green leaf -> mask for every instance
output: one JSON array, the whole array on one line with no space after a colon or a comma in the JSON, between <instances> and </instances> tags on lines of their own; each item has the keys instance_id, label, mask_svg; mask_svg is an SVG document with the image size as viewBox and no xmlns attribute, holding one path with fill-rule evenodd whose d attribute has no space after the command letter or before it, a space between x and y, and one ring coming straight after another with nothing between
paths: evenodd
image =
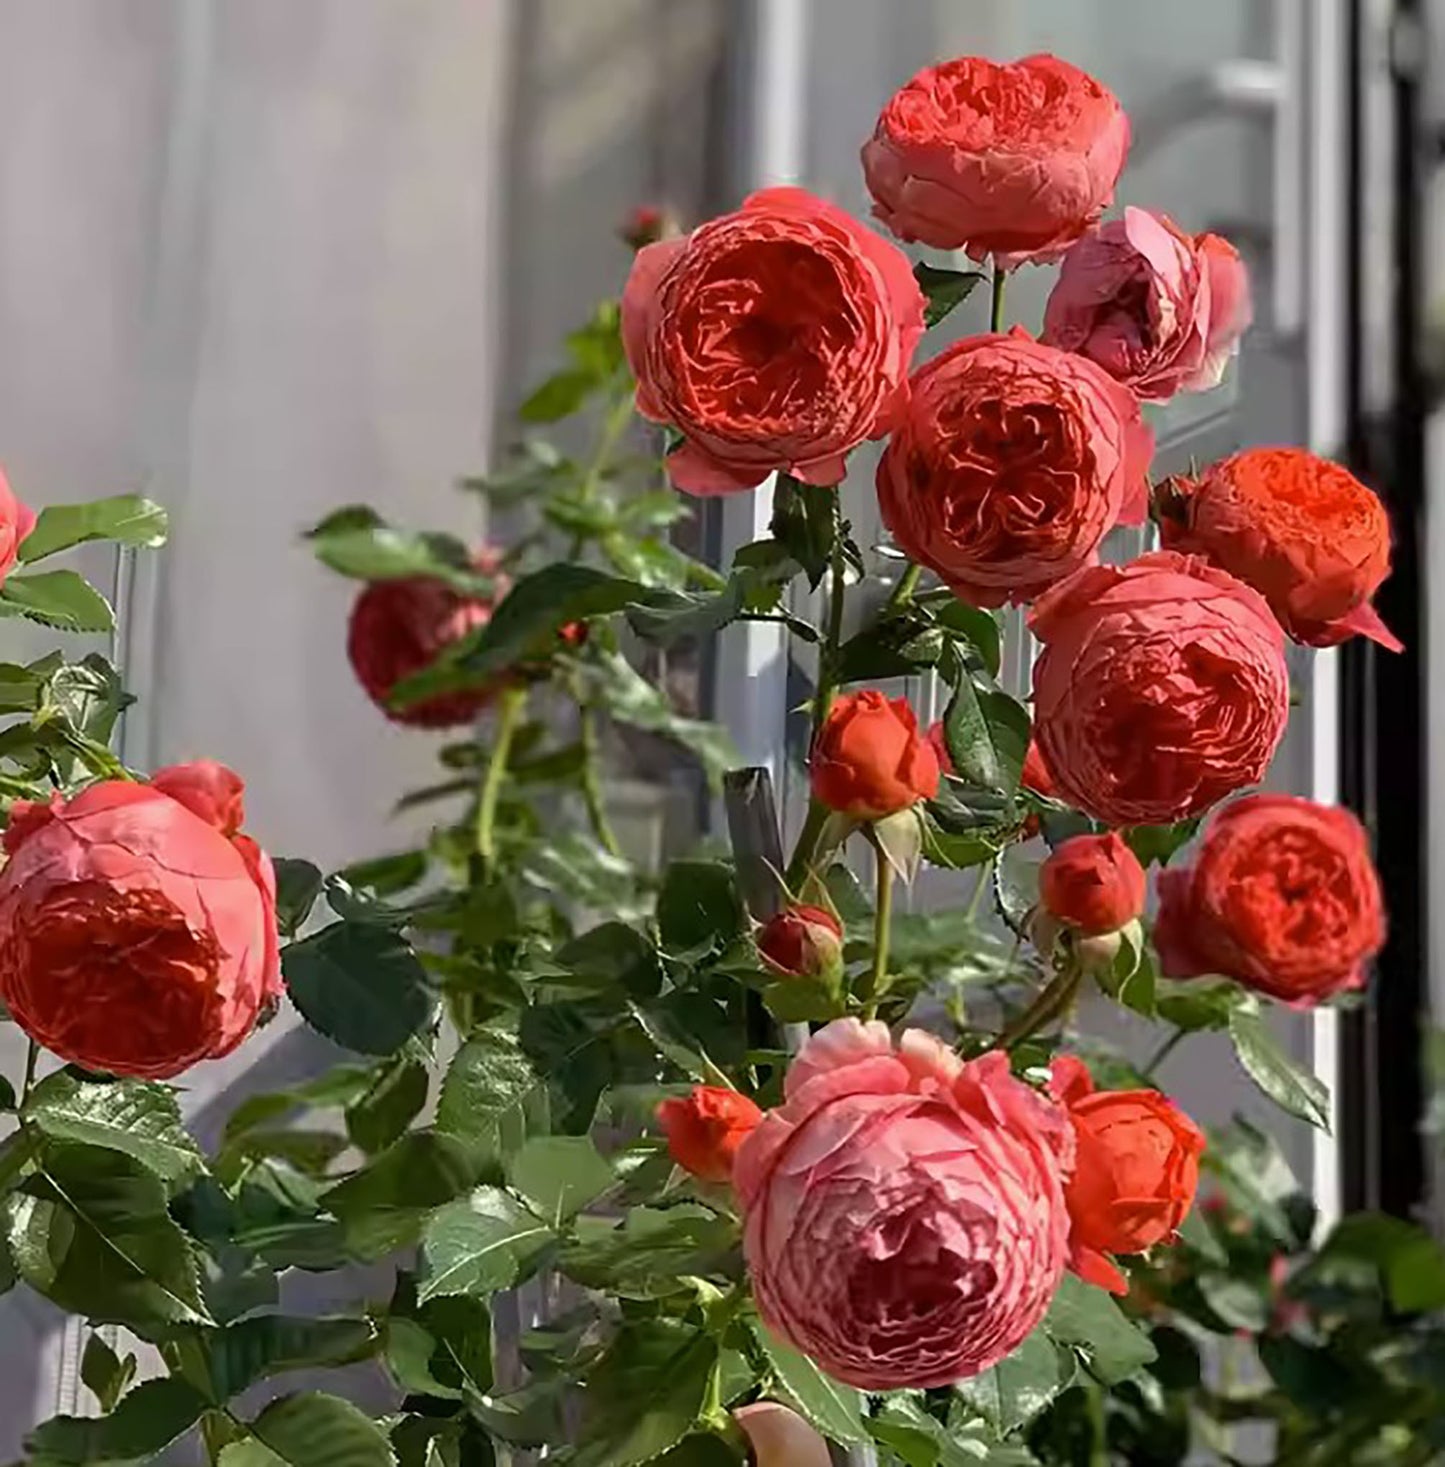
<instances>
[{"instance_id":1,"label":"green leaf","mask_svg":"<svg viewBox=\"0 0 1445 1467\"><path fill-rule=\"evenodd\" d=\"M443 692L475 685L551 647L560 628L570 622L615 612L637 601L645 604L658 594L638 582L610 575L587 565L557 562L519 580L499 604L487 624L455 645L445 658L424 671L402 681L392 692L399 706Z\"/></svg>"},{"instance_id":2,"label":"green leaf","mask_svg":"<svg viewBox=\"0 0 1445 1467\"><path fill-rule=\"evenodd\" d=\"M955 1392L1002 1436L1025 1425L1047 1407L1070 1382L1074 1373L1072 1360L1066 1359L1042 1329L1033 1332L1015 1351L994 1367L954 1386Z\"/></svg>"},{"instance_id":3,"label":"green leaf","mask_svg":"<svg viewBox=\"0 0 1445 1467\"><path fill-rule=\"evenodd\" d=\"M679 1320L640 1320L624 1326L588 1378L581 1438L572 1460L574 1467L635 1467L662 1455L690 1433L703 1407L718 1360L718 1347L715 1338Z\"/></svg>"},{"instance_id":4,"label":"green leaf","mask_svg":"<svg viewBox=\"0 0 1445 1467\"><path fill-rule=\"evenodd\" d=\"M578 411L600 384L597 375L592 371L579 368L568 368L555 374L544 381L527 397L518 409L518 417L525 423L553 423L570 416Z\"/></svg>"},{"instance_id":5,"label":"green leaf","mask_svg":"<svg viewBox=\"0 0 1445 1467\"><path fill-rule=\"evenodd\" d=\"M710 722L688 718L676 713L664 692L642 677L619 653L602 653L585 670L585 682L609 714L619 722L669 739L696 754L710 780L716 783L727 770L735 766L738 758L735 746L724 728Z\"/></svg>"},{"instance_id":6,"label":"green leaf","mask_svg":"<svg viewBox=\"0 0 1445 1467\"><path fill-rule=\"evenodd\" d=\"M20 563L32 563L50 555L89 541L104 540L136 547L153 548L164 544L168 531L168 515L161 506L140 496L124 495L81 504L51 505L41 510L34 527L18 547L17 558Z\"/></svg>"},{"instance_id":7,"label":"green leaf","mask_svg":"<svg viewBox=\"0 0 1445 1467\"><path fill-rule=\"evenodd\" d=\"M745 915L732 866L726 863L701 860L682 860L669 865L657 903L657 919L663 948L674 956L705 950L718 953L745 930Z\"/></svg>"},{"instance_id":8,"label":"green leaf","mask_svg":"<svg viewBox=\"0 0 1445 1467\"><path fill-rule=\"evenodd\" d=\"M1271 1306L1263 1288L1242 1277L1236 1277L1224 1272L1203 1271L1197 1276L1196 1283L1203 1300L1225 1325L1255 1334L1262 1333L1268 1324Z\"/></svg>"},{"instance_id":9,"label":"green leaf","mask_svg":"<svg viewBox=\"0 0 1445 1467\"><path fill-rule=\"evenodd\" d=\"M1152 861L1164 865L1195 836L1202 821L1202 816L1163 826L1135 826L1125 832L1126 841L1140 862L1147 867Z\"/></svg>"},{"instance_id":10,"label":"green leaf","mask_svg":"<svg viewBox=\"0 0 1445 1467\"><path fill-rule=\"evenodd\" d=\"M555 1237L549 1226L499 1187L480 1187L463 1201L453 1202L437 1211L428 1221L422 1243L422 1263L417 1295L421 1302L451 1294L486 1295L514 1285L528 1272Z\"/></svg>"},{"instance_id":11,"label":"green leaf","mask_svg":"<svg viewBox=\"0 0 1445 1467\"><path fill-rule=\"evenodd\" d=\"M1383 1276L1392 1308L1401 1313L1421 1313L1445 1308L1445 1253L1428 1232L1407 1221L1378 1213L1360 1213L1343 1218L1333 1229L1318 1252L1321 1261L1343 1258L1363 1259Z\"/></svg>"},{"instance_id":12,"label":"green leaf","mask_svg":"<svg viewBox=\"0 0 1445 1467\"><path fill-rule=\"evenodd\" d=\"M839 651L837 677L841 684L860 682L874 683L892 678L913 676L937 665L943 653L946 639L943 629L914 617L895 615L885 616L845 642Z\"/></svg>"},{"instance_id":13,"label":"green leaf","mask_svg":"<svg viewBox=\"0 0 1445 1467\"><path fill-rule=\"evenodd\" d=\"M1223 1265L1228 1263L1228 1254L1216 1237L1213 1230L1200 1210L1194 1206L1185 1217L1178 1227L1178 1236L1181 1243L1209 1263Z\"/></svg>"},{"instance_id":14,"label":"green leaf","mask_svg":"<svg viewBox=\"0 0 1445 1467\"><path fill-rule=\"evenodd\" d=\"M462 1194L475 1178L475 1161L465 1147L454 1138L428 1131L411 1132L370 1162L368 1166L320 1195L320 1203L343 1222L348 1246L362 1258L375 1258L416 1242L429 1212Z\"/></svg>"},{"instance_id":15,"label":"green leaf","mask_svg":"<svg viewBox=\"0 0 1445 1467\"><path fill-rule=\"evenodd\" d=\"M91 653L76 663L67 664L55 669L45 681L41 697L41 709L46 716L57 711L72 728L83 736L102 744L108 744L120 713L135 701L124 689L118 672L106 658L98 653Z\"/></svg>"},{"instance_id":16,"label":"green leaf","mask_svg":"<svg viewBox=\"0 0 1445 1467\"><path fill-rule=\"evenodd\" d=\"M587 1136L537 1136L527 1141L512 1158L508 1170L509 1182L539 1216L550 1221L554 1227L574 1216L613 1185L616 1178L610 1165Z\"/></svg>"},{"instance_id":17,"label":"green leaf","mask_svg":"<svg viewBox=\"0 0 1445 1467\"><path fill-rule=\"evenodd\" d=\"M1258 1012L1241 1007L1230 1011L1229 1032L1241 1065L1260 1090L1284 1110L1328 1132L1330 1128L1330 1098L1328 1088L1315 1076L1283 1052Z\"/></svg>"},{"instance_id":18,"label":"green leaf","mask_svg":"<svg viewBox=\"0 0 1445 1467\"><path fill-rule=\"evenodd\" d=\"M958 599L950 599L940 604L932 605L931 609L939 625L955 636L966 640L983 671L991 678L998 678L1001 666L1002 636L999 614L978 608ZM966 664L971 664L973 657L965 657Z\"/></svg>"},{"instance_id":19,"label":"green leaf","mask_svg":"<svg viewBox=\"0 0 1445 1467\"><path fill-rule=\"evenodd\" d=\"M135 1354L129 1354L122 1360L98 1332L90 1332L82 1356L80 1372L81 1380L96 1398L103 1412L111 1412L134 1378L137 1368L137 1360Z\"/></svg>"},{"instance_id":20,"label":"green leaf","mask_svg":"<svg viewBox=\"0 0 1445 1467\"><path fill-rule=\"evenodd\" d=\"M278 929L284 937L293 937L307 919L324 886L324 875L311 861L293 858L275 858L274 863L277 888L276 902Z\"/></svg>"},{"instance_id":21,"label":"green leaf","mask_svg":"<svg viewBox=\"0 0 1445 1467\"><path fill-rule=\"evenodd\" d=\"M740 1449L714 1434L696 1434L688 1436L656 1460L657 1467L745 1467L748 1459Z\"/></svg>"},{"instance_id":22,"label":"green leaf","mask_svg":"<svg viewBox=\"0 0 1445 1467\"><path fill-rule=\"evenodd\" d=\"M680 1282L684 1276L717 1276L738 1272L738 1229L734 1223L697 1204L683 1203L664 1208L633 1208L619 1227L601 1218L579 1219L576 1239L564 1245L558 1262L562 1270L579 1284L636 1299L665 1298L688 1286Z\"/></svg>"},{"instance_id":23,"label":"green leaf","mask_svg":"<svg viewBox=\"0 0 1445 1467\"><path fill-rule=\"evenodd\" d=\"M396 1299L386 1323L386 1359L389 1370L405 1392L446 1399L462 1399L487 1395L493 1386L491 1314L485 1302L476 1298L461 1296L438 1297L417 1308L409 1307L404 1318Z\"/></svg>"},{"instance_id":24,"label":"green leaf","mask_svg":"<svg viewBox=\"0 0 1445 1467\"><path fill-rule=\"evenodd\" d=\"M369 1155L379 1153L398 1139L425 1106L429 1091L429 1069L422 1061L403 1052L378 1068L371 1084L345 1109L346 1132L353 1143Z\"/></svg>"},{"instance_id":25,"label":"green leaf","mask_svg":"<svg viewBox=\"0 0 1445 1467\"><path fill-rule=\"evenodd\" d=\"M46 1077L32 1092L23 1109L23 1118L53 1139L83 1143L126 1153L174 1189L204 1170L204 1161L195 1141L184 1128L175 1092L168 1085L131 1079L102 1082L83 1080L67 1069Z\"/></svg>"},{"instance_id":26,"label":"green leaf","mask_svg":"<svg viewBox=\"0 0 1445 1467\"><path fill-rule=\"evenodd\" d=\"M184 1234L167 1215L165 1187L160 1179L124 1153L91 1146L65 1144L48 1146L39 1157L39 1171L6 1200L7 1237L17 1270L24 1280L63 1309L86 1316L94 1323L124 1323L145 1332L159 1324L209 1322L201 1299L196 1261Z\"/></svg>"},{"instance_id":27,"label":"green leaf","mask_svg":"<svg viewBox=\"0 0 1445 1467\"><path fill-rule=\"evenodd\" d=\"M785 473L778 473L774 490L771 534L807 575L811 589L816 589L829 568L841 529L838 486L817 486L805 483Z\"/></svg>"},{"instance_id":28,"label":"green leaf","mask_svg":"<svg viewBox=\"0 0 1445 1467\"><path fill-rule=\"evenodd\" d=\"M254 1436L287 1467L395 1467L395 1456L381 1426L364 1415L358 1408L339 1398L317 1392L303 1392L274 1402L249 1426Z\"/></svg>"},{"instance_id":29,"label":"green leaf","mask_svg":"<svg viewBox=\"0 0 1445 1467\"><path fill-rule=\"evenodd\" d=\"M365 526L312 530L310 537L317 559L342 575L367 582L423 577L439 580L464 595L489 595L493 584L490 578L474 569L466 544L452 536L407 531L381 523Z\"/></svg>"},{"instance_id":30,"label":"green leaf","mask_svg":"<svg viewBox=\"0 0 1445 1467\"><path fill-rule=\"evenodd\" d=\"M1044 1328L1051 1340L1074 1347L1081 1353L1091 1373L1106 1384L1118 1383L1155 1358L1156 1352L1148 1337L1130 1322L1107 1292L1066 1273L1045 1318Z\"/></svg>"},{"instance_id":31,"label":"green leaf","mask_svg":"<svg viewBox=\"0 0 1445 1467\"><path fill-rule=\"evenodd\" d=\"M1028 915L1039 902L1039 861L1022 854L1020 847L1012 846L1006 849L995 868L993 881L994 895L1000 912L1009 928L1024 936Z\"/></svg>"},{"instance_id":32,"label":"green leaf","mask_svg":"<svg viewBox=\"0 0 1445 1467\"><path fill-rule=\"evenodd\" d=\"M980 686L965 672L960 678L944 717L944 736L958 778L987 790L1011 793L1017 789L1030 735L1030 720L1026 708L1001 690Z\"/></svg>"},{"instance_id":33,"label":"green leaf","mask_svg":"<svg viewBox=\"0 0 1445 1467\"><path fill-rule=\"evenodd\" d=\"M95 1467L148 1462L193 1427L209 1403L193 1386L176 1377L148 1381L132 1390L113 1412L102 1418L57 1417L35 1429L26 1439L25 1450L30 1456L46 1464L84 1464Z\"/></svg>"},{"instance_id":34,"label":"green leaf","mask_svg":"<svg viewBox=\"0 0 1445 1467\"><path fill-rule=\"evenodd\" d=\"M283 970L290 999L309 1024L321 1033L354 1052L378 1055L392 1054L429 1021L433 1003L424 970L406 939L390 928L376 923L342 922L284 948Z\"/></svg>"},{"instance_id":35,"label":"green leaf","mask_svg":"<svg viewBox=\"0 0 1445 1467\"><path fill-rule=\"evenodd\" d=\"M585 981L588 987L602 991L618 988L632 998L643 1001L655 998L660 990L663 974L657 951L644 934L622 922L607 922L577 937L556 952L553 960L557 966Z\"/></svg>"},{"instance_id":36,"label":"green leaf","mask_svg":"<svg viewBox=\"0 0 1445 1467\"><path fill-rule=\"evenodd\" d=\"M60 570L29 575L9 575L0 586L0 616L20 616L60 631L104 633L114 629L114 615L107 600L74 571Z\"/></svg>"},{"instance_id":37,"label":"green leaf","mask_svg":"<svg viewBox=\"0 0 1445 1467\"><path fill-rule=\"evenodd\" d=\"M754 1332L770 1363L777 1385L790 1404L827 1438L843 1445L864 1445L871 1439L866 1425L867 1403L863 1393L828 1376L810 1359L782 1342L762 1325L756 1324Z\"/></svg>"},{"instance_id":38,"label":"green leaf","mask_svg":"<svg viewBox=\"0 0 1445 1467\"><path fill-rule=\"evenodd\" d=\"M1230 980L1195 979L1180 981L1157 978L1155 988L1155 1006L1159 1018L1185 1031L1228 1028L1233 1013L1246 1001L1247 996L1241 988Z\"/></svg>"},{"instance_id":39,"label":"green leaf","mask_svg":"<svg viewBox=\"0 0 1445 1467\"><path fill-rule=\"evenodd\" d=\"M465 1042L452 1061L441 1089L436 1119L436 1129L465 1143L481 1164L498 1163L515 1154L530 1137L547 1131L549 1124L549 1082L538 1074L513 1035L482 1028Z\"/></svg>"},{"instance_id":40,"label":"green leaf","mask_svg":"<svg viewBox=\"0 0 1445 1467\"><path fill-rule=\"evenodd\" d=\"M978 271L961 271L933 266L923 262L914 264L914 276L926 299L925 324L929 329L942 321L982 283L989 277Z\"/></svg>"},{"instance_id":41,"label":"green leaf","mask_svg":"<svg viewBox=\"0 0 1445 1467\"><path fill-rule=\"evenodd\" d=\"M241 1320L204 1337L216 1403L225 1403L259 1380L294 1369L338 1366L366 1359L376 1353L381 1339L374 1324L366 1318L318 1318L266 1315Z\"/></svg>"}]
</instances>

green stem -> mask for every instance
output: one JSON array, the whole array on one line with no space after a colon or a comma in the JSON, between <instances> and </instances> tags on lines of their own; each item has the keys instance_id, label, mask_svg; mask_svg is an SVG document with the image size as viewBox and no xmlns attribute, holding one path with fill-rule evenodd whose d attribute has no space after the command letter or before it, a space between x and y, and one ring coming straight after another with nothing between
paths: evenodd
<instances>
[{"instance_id":1,"label":"green stem","mask_svg":"<svg viewBox=\"0 0 1445 1467\"><path fill-rule=\"evenodd\" d=\"M817 849L818 841L828 820L829 809L814 797L810 802L806 817L785 875L786 884L795 897L799 895L801 887L810 873Z\"/></svg>"},{"instance_id":2,"label":"green stem","mask_svg":"<svg viewBox=\"0 0 1445 1467\"><path fill-rule=\"evenodd\" d=\"M26 1060L23 1081L19 1103L19 1108L23 1110L25 1104L33 1088L40 1050L37 1041L30 1037L27 1042Z\"/></svg>"},{"instance_id":3,"label":"green stem","mask_svg":"<svg viewBox=\"0 0 1445 1467\"><path fill-rule=\"evenodd\" d=\"M894 873L891 862L881 850L875 850L876 893L873 960L865 995L864 1018L869 1021L876 1016L878 1005L887 987L887 967L889 951Z\"/></svg>"},{"instance_id":4,"label":"green stem","mask_svg":"<svg viewBox=\"0 0 1445 1467\"><path fill-rule=\"evenodd\" d=\"M476 817L476 850L484 865L490 867L495 856L495 817L502 786L506 776L512 744L526 704L528 690L523 686L507 687L500 696L492 748L481 786Z\"/></svg>"},{"instance_id":5,"label":"green stem","mask_svg":"<svg viewBox=\"0 0 1445 1467\"><path fill-rule=\"evenodd\" d=\"M911 562L893 589L885 605L885 613L894 611L912 600L922 575L922 566Z\"/></svg>"},{"instance_id":6,"label":"green stem","mask_svg":"<svg viewBox=\"0 0 1445 1467\"><path fill-rule=\"evenodd\" d=\"M630 389L613 404L604 418L597 442L580 486L579 497L585 502L596 493L615 448L631 422L635 411L633 394Z\"/></svg>"},{"instance_id":7,"label":"green stem","mask_svg":"<svg viewBox=\"0 0 1445 1467\"><path fill-rule=\"evenodd\" d=\"M607 816L600 780L598 733L596 710L586 699L577 680L574 679L572 689L579 711L579 730L582 753L581 787L590 824L597 840L610 855L620 856L621 849Z\"/></svg>"},{"instance_id":8,"label":"green stem","mask_svg":"<svg viewBox=\"0 0 1445 1467\"><path fill-rule=\"evenodd\" d=\"M1141 1071L1142 1076L1146 1079L1152 1079L1158 1069L1164 1061L1184 1039L1186 1031L1182 1029L1176 1029L1158 1048Z\"/></svg>"},{"instance_id":9,"label":"green stem","mask_svg":"<svg viewBox=\"0 0 1445 1467\"><path fill-rule=\"evenodd\" d=\"M971 895L966 912L966 918L971 923L975 920L982 902L983 895L991 882L995 863L990 859L982 865L977 883Z\"/></svg>"},{"instance_id":10,"label":"green stem","mask_svg":"<svg viewBox=\"0 0 1445 1467\"><path fill-rule=\"evenodd\" d=\"M1004 326L1004 314L1007 273L995 259L993 268L992 283L990 328L993 333L1003 332Z\"/></svg>"},{"instance_id":11,"label":"green stem","mask_svg":"<svg viewBox=\"0 0 1445 1467\"><path fill-rule=\"evenodd\" d=\"M1074 1001L1082 978L1082 970L1072 962L1057 974L1027 1009L1005 1028L998 1041L998 1047L1006 1050L1014 1048L1053 1020L1066 1012Z\"/></svg>"}]
</instances>

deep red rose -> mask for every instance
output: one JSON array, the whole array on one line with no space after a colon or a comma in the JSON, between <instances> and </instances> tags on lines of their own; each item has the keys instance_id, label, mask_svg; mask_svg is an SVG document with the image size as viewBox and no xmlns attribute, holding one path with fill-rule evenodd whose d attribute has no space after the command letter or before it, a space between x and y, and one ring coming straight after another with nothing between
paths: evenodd
<instances>
[{"instance_id":1,"label":"deep red rose","mask_svg":"<svg viewBox=\"0 0 1445 1467\"><path fill-rule=\"evenodd\" d=\"M919 736L915 714L905 699L890 700L878 690L866 690L836 698L809 757L813 795L832 810L861 820L877 820L937 795L940 777L938 759L930 742Z\"/></svg>"},{"instance_id":2,"label":"deep red rose","mask_svg":"<svg viewBox=\"0 0 1445 1467\"><path fill-rule=\"evenodd\" d=\"M1160 533L1165 546L1203 554L1262 594L1290 637L1308 645L1329 647L1359 633L1396 652L1403 648L1369 603L1390 569L1390 526L1379 497L1343 467L1298 448L1251 448L1214 465L1195 481L1182 476L1168 480L1160 495Z\"/></svg>"},{"instance_id":3,"label":"deep red rose","mask_svg":"<svg viewBox=\"0 0 1445 1467\"><path fill-rule=\"evenodd\" d=\"M841 973L842 961L843 929L834 914L817 906L797 905L786 908L769 919L757 933L756 942L760 955L770 968L785 977L807 977L831 980Z\"/></svg>"},{"instance_id":4,"label":"deep red rose","mask_svg":"<svg viewBox=\"0 0 1445 1467\"><path fill-rule=\"evenodd\" d=\"M1129 145L1129 123L1116 97L1094 78L1052 55L1034 55L1008 65L969 56L924 68L887 103L861 156L876 215L903 241L921 241L940 249L963 249L979 261L992 254L1003 267L1055 259L1096 222L1111 202Z\"/></svg>"},{"instance_id":5,"label":"deep red rose","mask_svg":"<svg viewBox=\"0 0 1445 1467\"><path fill-rule=\"evenodd\" d=\"M1146 873L1134 853L1117 831L1100 835L1082 834L1061 842L1041 864L1039 875L1041 901L1048 912L1087 937L1114 932L1141 916L1147 893Z\"/></svg>"},{"instance_id":6,"label":"deep red rose","mask_svg":"<svg viewBox=\"0 0 1445 1467\"><path fill-rule=\"evenodd\" d=\"M1201 813L1218 800L1262 778L1284 732L1290 704L1282 631L1257 592L1201 558L1156 551L1121 567L1101 566L1082 571L1038 601L1029 622L1044 648L1034 667L1034 733L1062 798L1110 826L1171 823Z\"/></svg>"},{"instance_id":7,"label":"deep red rose","mask_svg":"<svg viewBox=\"0 0 1445 1467\"><path fill-rule=\"evenodd\" d=\"M720 1087L696 1086L688 1097L672 1097L660 1103L656 1112L674 1162L702 1180L721 1184L730 1180L736 1152L745 1138L760 1122L763 1114L754 1102L737 1091Z\"/></svg>"},{"instance_id":8,"label":"deep red rose","mask_svg":"<svg viewBox=\"0 0 1445 1467\"><path fill-rule=\"evenodd\" d=\"M274 874L267 855L237 828L243 816L241 780L222 765L206 762L160 770L152 786L116 780L93 785L67 801L58 792L49 803L16 802L3 840L9 859L0 872L0 993L20 1028L54 1054L93 1071L156 1078L175 1076L202 1059L227 1055L250 1033L264 1005L281 994Z\"/></svg>"},{"instance_id":9,"label":"deep red rose","mask_svg":"<svg viewBox=\"0 0 1445 1467\"><path fill-rule=\"evenodd\" d=\"M436 578L418 577L372 582L358 596L350 617L347 654L359 682L376 706L392 721L414 727L443 728L470 723L495 697L498 684L435 696L399 709L390 705L390 694L404 679L429 667L447 649L487 622L509 583L499 570L501 554L489 548L479 551L474 562L479 573L495 576L493 597L466 596Z\"/></svg>"},{"instance_id":10,"label":"deep red rose","mask_svg":"<svg viewBox=\"0 0 1445 1467\"><path fill-rule=\"evenodd\" d=\"M621 302L623 342L638 384L637 407L645 417L677 426L687 440L667 458L673 485L696 496L751 490L775 470L786 470L807 483L835 486L843 478L845 456L862 442L890 431L906 396L908 363L924 328L924 299L903 252L838 208L798 188L769 188L751 196L740 210L709 222L686 237L650 245L637 255Z\"/></svg>"},{"instance_id":11,"label":"deep red rose","mask_svg":"<svg viewBox=\"0 0 1445 1467\"><path fill-rule=\"evenodd\" d=\"M907 409L880 462L875 480L883 520L909 558L934 570L963 599L983 608L1027 601L1095 559L1102 538L1118 524L1141 524L1147 511L1147 471L1154 441L1133 395L1092 361L1034 341L1018 329L1011 333L974 336L955 343L914 373Z\"/></svg>"},{"instance_id":12,"label":"deep red rose","mask_svg":"<svg viewBox=\"0 0 1445 1467\"><path fill-rule=\"evenodd\" d=\"M1212 973L1224 974L1257 991L1294 1004L1310 1005L1363 984L1365 966L1382 946L1385 934L1384 902L1364 829L1351 813L1291 795L1259 794L1237 800L1210 820L1191 867L1166 867L1159 879L1160 908L1154 934L1164 972L1180 978Z\"/></svg>"},{"instance_id":13,"label":"deep red rose","mask_svg":"<svg viewBox=\"0 0 1445 1467\"><path fill-rule=\"evenodd\" d=\"M34 527L36 515L15 497L4 474L0 470L0 583L16 564L19 545Z\"/></svg>"},{"instance_id":14,"label":"deep red rose","mask_svg":"<svg viewBox=\"0 0 1445 1467\"><path fill-rule=\"evenodd\" d=\"M1095 1091L1089 1069L1074 1056L1062 1055L1053 1060L1051 1093L1067 1106L1077 1142L1076 1165L1064 1193L1071 1220L1070 1268L1086 1281L1123 1295L1129 1288L1107 1254L1138 1254L1173 1238L1192 1206L1198 1182L1198 1163L1207 1143L1204 1134L1186 1114L1157 1090Z\"/></svg>"}]
</instances>

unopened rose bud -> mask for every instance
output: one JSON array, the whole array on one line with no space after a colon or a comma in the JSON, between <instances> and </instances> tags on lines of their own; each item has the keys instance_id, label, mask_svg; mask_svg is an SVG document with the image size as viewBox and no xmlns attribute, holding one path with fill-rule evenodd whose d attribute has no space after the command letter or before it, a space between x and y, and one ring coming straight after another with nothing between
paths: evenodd
<instances>
[{"instance_id":1,"label":"unopened rose bud","mask_svg":"<svg viewBox=\"0 0 1445 1467\"><path fill-rule=\"evenodd\" d=\"M681 226L673 212L665 206L639 205L630 212L618 229L619 237L634 250L640 250L648 245L667 239L679 236L682 232Z\"/></svg>"},{"instance_id":2,"label":"unopened rose bud","mask_svg":"<svg viewBox=\"0 0 1445 1467\"><path fill-rule=\"evenodd\" d=\"M729 1182L737 1149L762 1119L762 1112L752 1100L736 1091L722 1087L696 1086L688 1096L665 1099L657 1108L658 1121L668 1141L669 1151L675 1163L704 1181L719 1183Z\"/></svg>"},{"instance_id":3,"label":"unopened rose bud","mask_svg":"<svg viewBox=\"0 0 1445 1467\"><path fill-rule=\"evenodd\" d=\"M1140 916L1144 908L1147 886L1145 873L1136 856L1116 831L1100 835L1080 835L1063 841L1042 864L1039 875L1042 906L1085 937L1115 932Z\"/></svg>"},{"instance_id":4,"label":"unopened rose bud","mask_svg":"<svg viewBox=\"0 0 1445 1467\"><path fill-rule=\"evenodd\" d=\"M758 931L756 940L760 955L767 966L784 977L807 977L833 985L841 979L843 940L842 926L831 912L815 906L794 906L779 912Z\"/></svg>"}]
</instances>

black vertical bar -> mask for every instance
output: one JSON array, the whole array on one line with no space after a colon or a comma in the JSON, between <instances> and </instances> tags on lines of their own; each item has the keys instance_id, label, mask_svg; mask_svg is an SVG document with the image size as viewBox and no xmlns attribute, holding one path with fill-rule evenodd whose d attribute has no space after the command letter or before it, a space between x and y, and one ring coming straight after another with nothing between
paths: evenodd
<instances>
[{"instance_id":1,"label":"black vertical bar","mask_svg":"<svg viewBox=\"0 0 1445 1467\"><path fill-rule=\"evenodd\" d=\"M1389 51L1392 148L1391 269L1371 270L1361 232L1370 209L1362 187L1375 150L1365 110L1363 7L1355 2L1351 169L1354 184L1351 325L1351 457L1354 468L1380 492L1390 514L1394 544L1392 574L1375 598L1380 615L1406 644L1405 653L1391 654L1357 638L1344 649L1342 676L1342 786L1346 800L1369 825L1389 910L1389 937L1379 958L1367 1005L1347 1019L1342 1049L1345 1199L1347 1207L1373 1207L1407 1218L1425 1197L1425 1157L1420 1128L1424 1099L1422 1022L1428 1000L1425 915L1427 883L1424 617L1422 567L1426 474L1425 434L1427 405L1421 347L1422 164L1420 114L1422 46L1408 44L1424 22L1420 0L1396 0ZM1390 400L1383 410L1366 402L1358 362L1372 347L1362 328L1364 293L1383 291L1390 328Z\"/></svg>"}]
</instances>

